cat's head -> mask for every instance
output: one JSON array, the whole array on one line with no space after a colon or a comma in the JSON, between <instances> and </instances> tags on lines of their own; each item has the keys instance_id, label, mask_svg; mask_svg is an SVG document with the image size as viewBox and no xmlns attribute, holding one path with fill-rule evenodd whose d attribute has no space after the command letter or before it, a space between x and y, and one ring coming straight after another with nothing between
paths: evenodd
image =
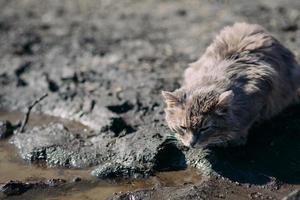
<instances>
[{"instance_id":1,"label":"cat's head","mask_svg":"<svg viewBox=\"0 0 300 200\"><path fill-rule=\"evenodd\" d=\"M163 91L162 94L167 106L165 109L166 119L169 128L176 133L176 137L186 146L192 147L195 146L200 146L221 145L231 140L234 135L232 131L233 125L231 111L232 102L234 95L232 90L225 91L220 94L215 92L200 93L196 93L187 94L185 90L177 90L174 92L169 92Z\"/></svg>"}]
</instances>

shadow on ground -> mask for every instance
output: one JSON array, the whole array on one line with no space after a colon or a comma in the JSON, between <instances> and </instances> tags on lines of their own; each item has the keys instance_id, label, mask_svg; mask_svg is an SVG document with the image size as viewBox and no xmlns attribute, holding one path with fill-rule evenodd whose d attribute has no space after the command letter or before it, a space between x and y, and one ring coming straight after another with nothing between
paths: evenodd
<instances>
[{"instance_id":1,"label":"shadow on ground","mask_svg":"<svg viewBox=\"0 0 300 200\"><path fill-rule=\"evenodd\" d=\"M187 163L186 158L182 151L181 151L173 140L166 140L160 147L157 154L155 158L154 170L157 171L166 171L183 170L187 168Z\"/></svg>"},{"instance_id":2,"label":"shadow on ground","mask_svg":"<svg viewBox=\"0 0 300 200\"><path fill-rule=\"evenodd\" d=\"M251 129L249 139L246 146L226 148L226 149L221 148L215 149L216 162L213 165L214 170L233 181L237 181L241 183L260 184L265 184L270 181L272 177L281 182L295 184L300 183L300 102L290 107L276 117L271 120L255 126Z\"/></svg>"}]
</instances>

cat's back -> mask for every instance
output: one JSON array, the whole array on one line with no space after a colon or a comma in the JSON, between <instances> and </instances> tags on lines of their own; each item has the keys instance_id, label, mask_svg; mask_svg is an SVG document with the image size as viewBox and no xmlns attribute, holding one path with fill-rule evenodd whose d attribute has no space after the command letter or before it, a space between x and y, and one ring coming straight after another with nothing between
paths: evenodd
<instances>
[{"instance_id":1,"label":"cat's back","mask_svg":"<svg viewBox=\"0 0 300 200\"><path fill-rule=\"evenodd\" d=\"M204 55L208 59L215 59L219 61L225 59L231 58L233 54L241 53L247 51L252 51L258 49L266 48L277 42L271 34L265 30L262 26L255 24L240 23L236 23L232 26L228 26L224 28L216 37L211 45L207 49Z\"/></svg>"},{"instance_id":2,"label":"cat's back","mask_svg":"<svg viewBox=\"0 0 300 200\"><path fill-rule=\"evenodd\" d=\"M202 57L196 62L191 64L186 70L184 76L185 83L186 87L195 86L199 88L206 88L210 87L210 90L226 90L234 88L244 88L242 94L247 94L249 99L251 95L263 97L266 104L266 108L264 113L265 119L281 110L295 98L296 90L300 84L300 68L293 53L286 48L260 25L243 23L237 23L230 27L225 27L206 50Z\"/></svg>"},{"instance_id":3,"label":"cat's back","mask_svg":"<svg viewBox=\"0 0 300 200\"><path fill-rule=\"evenodd\" d=\"M215 80L219 79L223 76L225 72L227 67L231 65L233 56L242 52L249 51L266 47L271 46L276 40L261 26L254 24L240 23L236 23L232 26L228 26L222 29L220 33L216 37L200 59L195 62L190 64L189 68L186 69L184 76L185 81L184 85L192 85L196 82L201 80L203 76L211 76L210 79Z\"/></svg>"},{"instance_id":4,"label":"cat's back","mask_svg":"<svg viewBox=\"0 0 300 200\"><path fill-rule=\"evenodd\" d=\"M289 66L285 64L270 66L275 67L274 71L279 71L294 70L289 68L293 66L296 62L292 53L281 45L274 37L261 26L256 24L236 23L232 26L228 26L222 29L220 33L216 37L212 43L208 47L203 55L198 61L190 64L189 68L186 69L184 76L184 84L189 85L193 85L196 81L201 84L202 80L209 80L207 84L212 84L215 82L224 80L224 75L228 72L228 68L232 68L232 67L236 68L229 71L237 69L236 73L238 73L242 70L253 70L236 64L238 58L240 62L251 62L257 59L255 54L259 51L262 61L264 56L272 57L273 60L277 60L279 63L283 62L290 63ZM266 68L262 70L274 70ZM282 67L286 69L281 70Z\"/></svg>"}]
</instances>

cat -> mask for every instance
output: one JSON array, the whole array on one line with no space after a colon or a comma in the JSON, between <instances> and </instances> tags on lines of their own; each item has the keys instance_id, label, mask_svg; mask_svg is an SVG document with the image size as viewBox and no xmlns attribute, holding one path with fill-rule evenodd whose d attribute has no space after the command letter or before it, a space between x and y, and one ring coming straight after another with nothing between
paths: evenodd
<instances>
[{"instance_id":1,"label":"cat","mask_svg":"<svg viewBox=\"0 0 300 200\"><path fill-rule=\"evenodd\" d=\"M249 128L256 122L268 119L281 111L296 99L297 95L297 89L300 83L300 67L291 51L286 48L259 24L236 23L232 26L225 27L208 47L203 55L197 61L193 63L185 70L183 83L181 87L173 92L162 91L162 95L166 104L165 113L166 122L171 130L175 132L176 138L186 146L191 147L225 146L229 144L237 145L241 145L246 143Z\"/></svg>"}]
</instances>

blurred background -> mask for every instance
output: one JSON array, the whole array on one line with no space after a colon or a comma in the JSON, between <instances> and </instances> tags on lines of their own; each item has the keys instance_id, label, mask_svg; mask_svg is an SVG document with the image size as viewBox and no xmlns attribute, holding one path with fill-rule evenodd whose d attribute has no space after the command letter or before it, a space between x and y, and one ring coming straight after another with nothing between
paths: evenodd
<instances>
[{"instance_id":1,"label":"blurred background","mask_svg":"<svg viewBox=\"0 0 300 200\"><path fill-rule=\"evenodd\" d=\"M235 1L223 0L160 0L124 0L120 1L104 0L50 0L46 1L38 0L0 0L0 80L1 88L15 91L4 95L0 105L16 109L23 108L22 102L15 97L27 98L47 90L58 95L64 99L75 98L79 95L91 95L101 101L99 97L106 101L117 101L114 95L124 96L121 91L134 90L133 94L122 98L132 101L132 95L157 95L161 89L170 90L177 88L183 71L188 63L195 61L202 53L222 27L238 22L258 23L265 27L272 33L298 56L299 52L299 32L300 2L296 0L283 1L275 0ZM141 90L146 85L147 93ZM26 93L22 89L29 89Z\"/></svg>"}]
</instances>

